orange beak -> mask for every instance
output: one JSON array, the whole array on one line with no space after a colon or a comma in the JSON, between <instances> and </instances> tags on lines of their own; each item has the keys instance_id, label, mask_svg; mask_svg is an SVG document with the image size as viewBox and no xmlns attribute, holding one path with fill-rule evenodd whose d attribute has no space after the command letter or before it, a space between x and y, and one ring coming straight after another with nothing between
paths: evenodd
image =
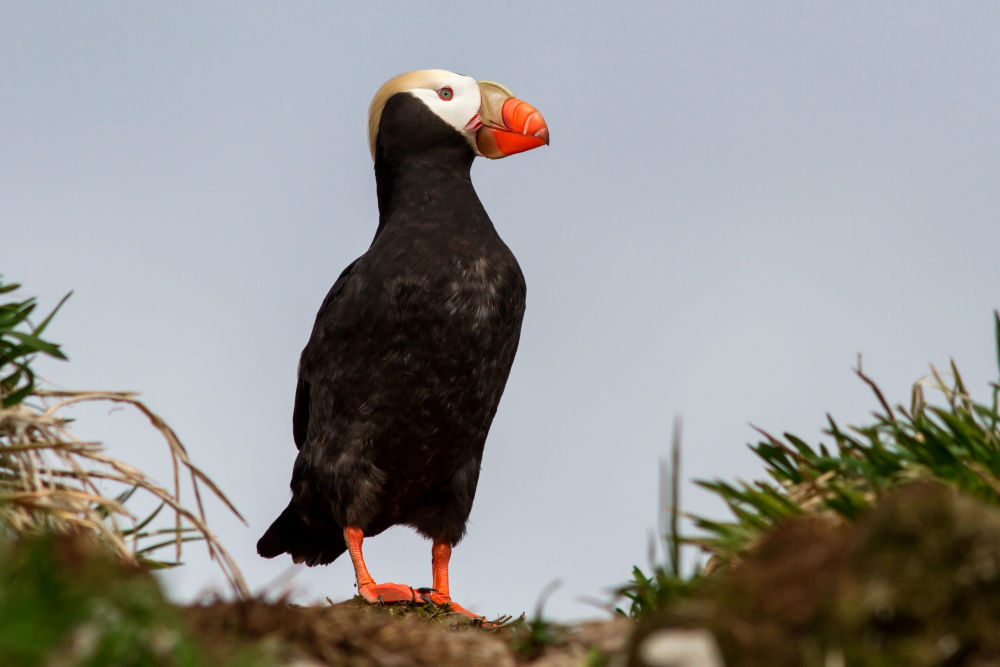
<instances>
[{"instance_id":1,"label":"orange beak","mask_svg":"<svg viewBox=\"0 0 1000 667\"><path fill-rule=\"evenodd\" d=\"M512 92L498 83L487 81L479 81L482 101L478 119L483 125L476 130L476 147L483 156L493 159L497 159L549 144L549 130L541 114L531 105L514 97ZM469 125L474 125L475 118Z\"/></svg>"}]
</instances>

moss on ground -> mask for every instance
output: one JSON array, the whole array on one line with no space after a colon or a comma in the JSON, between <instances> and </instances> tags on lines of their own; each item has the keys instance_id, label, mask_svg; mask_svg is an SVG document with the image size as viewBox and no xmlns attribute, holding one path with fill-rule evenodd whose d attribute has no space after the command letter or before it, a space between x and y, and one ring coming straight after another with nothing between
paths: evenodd
<instances>
[{"instance_id":1,"label":"moss on ground","mask_svg":"<svg viewBox=\"0 0 1000 667\"><path fill-rule=\"evenodd\" d=\"M0 663L7 665L117 665L206 664L180 613L167 603L153 577L137 567L122 565L103 551L93 539L71 535L45 535L36 538L5 542L0 549Z\"/></svg>"}]
</instances>

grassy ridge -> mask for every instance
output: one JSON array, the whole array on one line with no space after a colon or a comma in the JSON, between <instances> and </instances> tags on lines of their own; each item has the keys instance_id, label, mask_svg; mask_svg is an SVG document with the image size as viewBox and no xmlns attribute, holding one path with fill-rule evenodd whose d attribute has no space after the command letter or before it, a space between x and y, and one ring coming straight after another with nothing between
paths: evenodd
<instances>
[{"instance_id":1,"label":"grassy ridge","mask_svg":"<svg viewBox=\"0 0 1000 667\"><path fill-rule=\"evenodd\" d=\"M619 591L629 601L628 616L642 617L697 589L706 572L684 577L679 574L677 548L681 544L696 545L711 555L706 571L711 572L741 557L780 523L795 517L822 515L847 523L863 517L887 492L913 480L937 480L985 502L1000 506L1000 381L990 383L990 403L974 401L953 361L947 377L932 366L930 375L913 384L909 404L892 407L875 381L858 368L854 372L873 393L878 405L870 424L845 427L828 414L826 433L833 443L812 445L790 432L777 437L760 430L764 439L750 447L763 463L768 479L750 483L700 479L696 483L720 497L731 510L732 520L719 520L698 516L690 517L701 535L687 538L667 530L668 562L647 573L636 566L632 581ZM1000 312L993 313L998 364L1000 368ZM929 391L944 399L936 405L928 401ZM674 465L673 489L679 483ZM672 526L679 511L674 502Z\"/></svg>"},{"instance_id":2,"label":"grassy ridge","mask_svg":"<svg viewBox=\"0 0 1000 667\"><path fill-rule=\"evenodd\" d=\"M672 519L666 533L668 560L647 572L636 566L631 581L618 591L627 603L618 613L641 621L630 648L637 665L645 642L679 627L705 628L728 665L961 665L1000 664L1000 515L1000 381L991 382L988 402L976 401L952 361L946 374L934 369L914 385L907 405L891 405L876 382L858 368L854 371L875 397L877 408L867 424L846 427L828 414L827 443L812 445L790 432L778 437L760 430L763 439L750 447L763 463L768 479L748 483L711 480L696 482L725 501L732 515L726 520L695 516L696 537L677 534L679 508L671 501ZM690 576L680 572L678 550L684 544L697 546L710 556L705 566ZM1000 313L993 313L998 361L1000 365ZM668 488L679 485L675 437L675 462Z\"/></svg>"}]
</instances>

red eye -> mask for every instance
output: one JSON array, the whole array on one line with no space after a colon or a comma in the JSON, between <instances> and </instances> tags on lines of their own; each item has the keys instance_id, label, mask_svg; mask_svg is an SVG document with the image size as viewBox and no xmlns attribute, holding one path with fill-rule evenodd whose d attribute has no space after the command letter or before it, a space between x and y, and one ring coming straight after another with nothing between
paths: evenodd
<instances>
[{"instance_id":1,"label":"red eye","mask_svg":"<svg viewBox=\"0 0 1000 667\"><path fill-rule=\"evenodd\" d=\"M452 99L454 94L452 88L447 86L441 88L436 91L440 98L445 101L448 101Z\"/></svg>"}]
</instances>

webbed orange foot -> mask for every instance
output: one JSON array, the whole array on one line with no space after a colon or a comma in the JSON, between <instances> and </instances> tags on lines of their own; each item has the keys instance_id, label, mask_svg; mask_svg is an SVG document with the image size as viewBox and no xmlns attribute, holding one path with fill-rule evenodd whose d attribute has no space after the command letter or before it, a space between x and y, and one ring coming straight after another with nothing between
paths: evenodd
<instances>
[{"instance_id":1,"label":"webbed orange foot","mask_svg":"<svg viewBox=\"0 0 1000 667\"><path fill-rule=\"evenodd\" d=\"M376 584L365 566L361 548L364 536L362 530L355 526L346 526L344 530L344 539L354 566L359 593L366 602L373 604L395 603L436 604L480 623L485 627L493 627L483 616L474 614L452 600L449 593L448 580L448 567L451 551L450 545L442 542L435 542L432 548L432 565L434 584L433 588L414 589L409 586L392 583Z\"/></svg>"},{"instance_id":2,"label":"webbed orange foot","mask_svg":"<svg viewBox=\"0 0 1000 667\"><path fill-rule=\"evenodd\" d=\"M373 604L407 602L421 602L413 588L409 586L392 583L374 584L376 583L368 583L359 586L358 592L365 601Z\"/></svg>"}]
</instances>

